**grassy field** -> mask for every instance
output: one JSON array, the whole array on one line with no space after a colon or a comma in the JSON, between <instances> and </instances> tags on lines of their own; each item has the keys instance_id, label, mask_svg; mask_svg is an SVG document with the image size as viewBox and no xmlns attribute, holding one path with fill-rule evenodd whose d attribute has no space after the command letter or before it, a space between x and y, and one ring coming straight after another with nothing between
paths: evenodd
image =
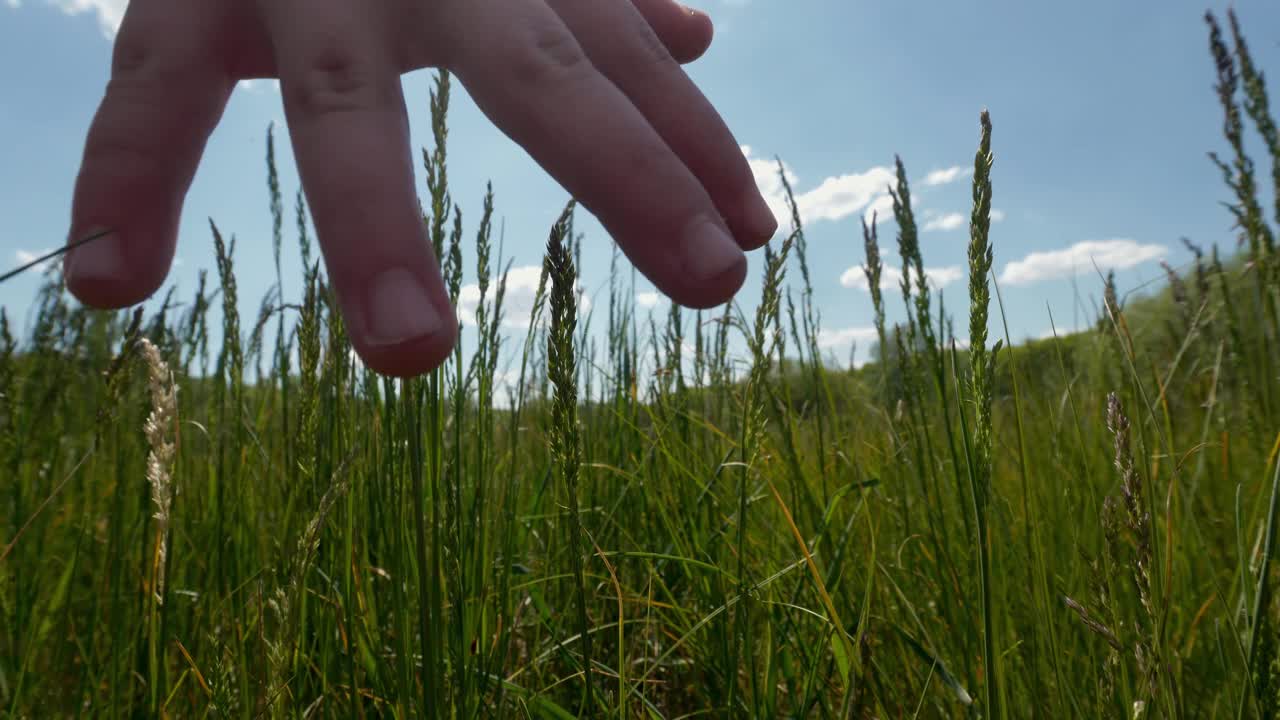
<instances>
[{"instance_id":1,"label":"grassy field","mask_svg":"<svg viewBox=\"0 0 1280 720\"><path fill-rule=\"evenodd\" d=\"M74 304L51 274L24 333L3 319L0 336L0 712L12 717L847 718L1274 718L1280 708L1274 553L1280 471L1280 257L1242 137L1257 130L1274 178L1280 178L1280 145L1260 77L1233 22L1223 33L1210 24L1230 154L1218 160L1239 220L1239 253L1204 252L1160 292L1122 305L1109 279L1092 330L1010 347L991 270L992 126L984 113L974 160L967 347L957 349L952 324L925 280L903 163L894 197L903 286L875 294L880 360L852 371L823 363L802 227L767 249L762 296L754 313L671 311L664 319L637 316L625 271L616 263L607 302L581 314L571 205L550 232L541 290L528 335L512 339L502 330L504 277L490 238L491 196L470 232L452 200L446 174L447 74L436 81L425 218L456 299L465 265L479 279L478 338L435 373L405 383L378 377L354 362L334 300L311 248L301 193L289 211L268 157L277 265L291 224L308 271L300 299L269 293L257 318L238 318L233 246L212 226L219 271L191 299L169 296L156 314L91 312ZM890 253L870 226L862 239L872 289ZM886 328L883 307L901 292L909 320Z\"/></svg>"}]
</instances>

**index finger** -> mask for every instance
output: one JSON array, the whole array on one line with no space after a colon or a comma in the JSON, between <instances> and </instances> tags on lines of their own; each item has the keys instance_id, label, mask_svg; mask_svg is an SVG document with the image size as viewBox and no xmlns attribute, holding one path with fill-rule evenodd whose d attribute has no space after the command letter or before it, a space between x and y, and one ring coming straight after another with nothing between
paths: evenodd
<instances>
[{"instance_id":1,"label":"index finger","mask_svg":"<svg viewBox=\"0 0 1280 720\"><path fill-rule=\"evenodd\" d=\"M173 260L181 208L207 141L218 122L235 83L218 59L216 34L225 17L214 3L178 3L167 0L136 0L128 7L113 49L110 81L90 128L74 190L69 243L108 229L111 233L68 252L65 271L68 287L83 303L99 307L122 307L142 301L161 286Z\"/></svg>"}]
</instances>

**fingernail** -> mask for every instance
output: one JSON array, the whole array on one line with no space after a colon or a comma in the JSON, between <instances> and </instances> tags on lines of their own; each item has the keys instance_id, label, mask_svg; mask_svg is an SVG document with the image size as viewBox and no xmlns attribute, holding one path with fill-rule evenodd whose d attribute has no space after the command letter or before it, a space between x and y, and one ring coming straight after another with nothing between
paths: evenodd
<instances>
[{"instance_id":1,"label":"fingernail","mask_svg":"<svg viewBox=\"0 0 1280 720\"><path fill-rule=\"evenodd\" d=\"M126 267L123 247L120 236L113 232L109 232L69 251L64 259L64 273L69 280L76 282L99 279L113 279L121 276ZM73 242L101 232L100 228L92 231L75 234L70 238Z\"/></svg>"},{"instance_id":2,"label":"fingernail","mask_svg":"<svg viewBox=\"0 0 1280 720\"><path fill-rule=\"evenodd\" d=\"M701 283L714 280L732 270L745 261L744 254L732 237L716 223L707 219L701 219L692 226L685 239L685 266L693 281Z\"/></svg>"},{"instance_id":3,"label":"fingernail","mask_svg":"<svg viewBox=\"0 0 1280 720\"><path fill-rule=\"evenodd\" d=\"M376 346L390 346L435 334L442 326L441 317L430 298L426 289L415 275L405 268L395 268L385 271L375 277L368 292L368 304L366 308L367 343Z\"/></svg>"},{"instance_id":4,"label":"fingernail","mask_svg":"<svg viewBox=\"0 0 1280 720\"><path fill-rule=\"evenodd\" d=\"M748 230L756 238L766 242L773 237L779 226L778 220L772 210L757 192L749 191L748 199L746 203Z\"/></svg>"}]
</instances>

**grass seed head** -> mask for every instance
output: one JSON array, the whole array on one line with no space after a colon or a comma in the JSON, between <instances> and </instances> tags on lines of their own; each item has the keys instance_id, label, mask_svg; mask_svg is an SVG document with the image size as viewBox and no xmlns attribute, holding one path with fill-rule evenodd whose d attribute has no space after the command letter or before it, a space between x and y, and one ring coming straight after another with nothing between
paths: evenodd
<instances>
[{"instance_id":1,"label":"grass seed head","mask_svg":"<svg viewBox=\"0 0 1280 720\"><path fill-rule=\"evenodd\" d=\"M1117 394L1109 393L1107 400L1107 425L1114 438L1114 464L1121 477L1121 492L1125 513L1125 525L1132 534L1136 545L1134 552L1133 581L1146 616L1143 627L1154 628L1157 620L1157 612L1154 604L1153 571L1153 555L1151 541L1151 520L1144 495L1144 485L1135 463L1131 447L1131 427ZM1135 647L1135 658L1149 685L1149 691L1155 692L1160 661L1156 648L1147 635L1139 632Z\"/></svg>"},{"instance_id":2,"label":"grass seed head","mask_svg":"<svg viewBox=\"0 0 1280 720\"><path fill-rule=\"evenodd\" d=\"M147 477L155 510L157 543L154 593L158 603L163 604L168 530L174 490L172 471L176 454L177 386L172 373L154 344L149 339L143 338L139 342L139 347L148 369L148 381L152 410L145 423L144 428L150 449L147 462Z\"/></svg>"}]
</instances>

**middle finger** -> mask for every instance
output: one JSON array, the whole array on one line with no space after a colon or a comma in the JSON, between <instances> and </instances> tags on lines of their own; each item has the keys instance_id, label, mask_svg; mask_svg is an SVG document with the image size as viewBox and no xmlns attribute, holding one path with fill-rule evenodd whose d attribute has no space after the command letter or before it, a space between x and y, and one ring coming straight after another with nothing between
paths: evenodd
<instances>
[{"instance_id":1,"label":"middle finger","mask_svg":"<svg viewBox=\"0 0 1280 720\"><path fill-rule=\"evenodd\" d=\"M300 178L310 205L329 274L340 301L351 340L368 366L387 375L411 376L437 366L450 351L456 338L456 324L422 220L415 190L408 123L394 51L385 41L390 34L391 16L374 10L381 4L352 3L345 0L258 0L271 36L291 138L294 145Z\"/></svg>"}]
</instances>

